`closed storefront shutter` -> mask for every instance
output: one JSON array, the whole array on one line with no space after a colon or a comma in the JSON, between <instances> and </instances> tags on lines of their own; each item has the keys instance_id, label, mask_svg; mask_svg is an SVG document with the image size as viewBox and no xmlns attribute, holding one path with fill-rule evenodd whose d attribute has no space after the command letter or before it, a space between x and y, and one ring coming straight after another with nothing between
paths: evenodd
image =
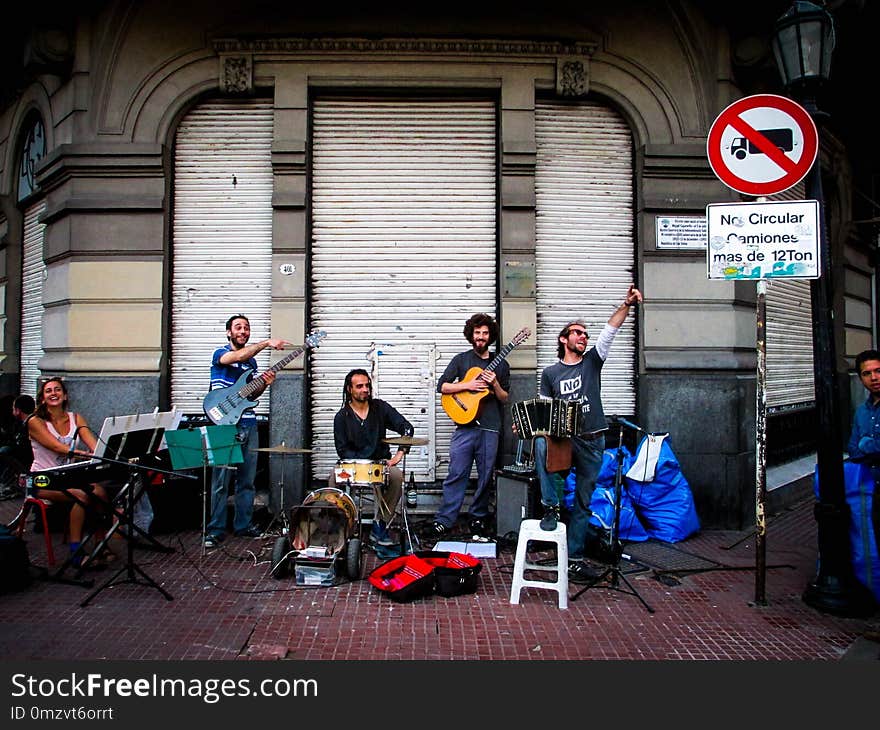
<instances>
[{"instance_id":1,"label":"closed storefront shutter","mask_svg":"<svg viewBox=\"0 0 880 730\"><path fill-rule=\"evenodd\" d=\"M24 215L24 225L22 271L21 338L21 382L20 387L21 393L36 396L36 389L41 373L38 366L39 360L43 356L42 337L42 322L43 308L42 299L46 270L43 258L43 244L45 225L38 221L45 209L45 200L36 203L27 208Z\"/></svg>"},{"instance_id":2,"label":"closed storefront shutter","mask_svg":"<svg viewBox=\"0 0 880 730\"><path fill-rule=\"evenodd\" d=\"M465 320L476 311L496 315L496 106L490 99L398 98L357 98L321 96L313 102L312 197L311 326L327 331L327 337L313 355L310 379L314 477L324 479L336 460L332 429L334 416L341 406L344 376L352 368L361 367L374 375L374 396L388 401L414 424L416 437L430 438L428 445L412 448L405 465L421 483L442 479L446 476L449 441L455 424L447 417L435 392L437 379L454 354L470 347L462 333Z\"/></svg>"},{"instance_id":3,"label":"closed storefront shutter","mask_svg":"<svg viewBox=\"0 0 880 730\"><path fill-rule=\"evenodd\" d=\"M536 106L537 165L536 174L537 212L536 237L537 330L538 379L543 368L555 362L559 330L571 319L581 318L586 322L591 346L614 309L620 304L630 283L634 283L633 180L632 135L619 113L596 103L543 101ZM619 331L602 372L602 399L605 413L635 415L635 317L631 314Z\"/></svg>"},{"instance_id":4,"label":"closed storefront shutter","mask_svg":"<svg viewBox=\"0 0 880 730\"><path fill-rule=\"evenodd\" d=\"M815 400L813 342L810 281L806 280L771 279L768 283L766 298L766 393L768 409L783 409L805 403L811 403ZM770 199L774 200L803 200L805 195L803 182L790 189Z\"/></svg>"},{"instance_id":5,"label":"closed storefront shutter","mask_svg":"<svg viewBox=\"0 0 880 730\"><path fill-rule=\"evenodd\" d=\"M272 188L271 147L273 131L273 110L271 102L262 100L210 101L198 105L183 118L177 132L174 155L174 189L171 370L172 404L188 414L202 414L202 402L208 386L212 351L225 343L225 323L230 314L245 313L252 325L251 342L270 337L272 222ZM262 369L269 365L270 350L264 350L257 358ZM261 400L256 412L268 414L268 393Z\"/></svg>"}]
</instances>

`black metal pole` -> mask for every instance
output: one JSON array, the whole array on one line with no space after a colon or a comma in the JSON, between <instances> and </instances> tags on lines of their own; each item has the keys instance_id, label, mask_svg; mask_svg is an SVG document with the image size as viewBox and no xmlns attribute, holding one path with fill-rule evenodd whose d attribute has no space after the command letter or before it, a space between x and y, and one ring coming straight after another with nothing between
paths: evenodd
<instances>
[{"instance_id":1,"label":"black metal pole","mask_svg":"<svg viewBox=\"0 0 880 730\"><path fill-rule=\"evenodd\" d=\"M850 558L849 533L850 511L845 499L843 468L843 450L836 365L837 359L834 334L832 264L825 217L825 204L818 157L806 177L806 196L819 202L819 251L821 268L820 277L811 281L811 309L814 325L813 349L817 424L817 454L819 494L814 510L817 526L819 557L816 576L803 593L803 600L812 607L824 612L846 616L864 615L870 609L855 578ZM813 99L806 99L803 106L817 122L820 115Z\"/></svg>"}]
</instances>

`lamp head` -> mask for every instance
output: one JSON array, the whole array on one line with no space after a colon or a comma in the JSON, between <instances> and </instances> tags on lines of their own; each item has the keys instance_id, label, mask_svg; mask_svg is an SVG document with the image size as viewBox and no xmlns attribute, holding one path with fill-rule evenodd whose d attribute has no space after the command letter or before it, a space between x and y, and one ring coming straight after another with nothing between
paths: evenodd
<instances>
[{"instance_id":1,"label":"lamp head","mask_svg":"<svg viewBox=\"0 0 880 730\"><path fill-rule=\"evenodd\" d=\"M833 18L825 8L814 3L803 0L795 0L790 8L776 21L772 42L773 53L784 84L787 88L793 88L819 85L830 78L831 58L835 43L835 35Z\"/></svg>"}]
</instances>

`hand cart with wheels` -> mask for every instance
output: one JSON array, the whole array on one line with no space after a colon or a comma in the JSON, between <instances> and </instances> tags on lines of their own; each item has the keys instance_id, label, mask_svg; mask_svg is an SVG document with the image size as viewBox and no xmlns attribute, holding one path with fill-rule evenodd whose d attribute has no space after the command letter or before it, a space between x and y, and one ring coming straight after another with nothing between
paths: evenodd
<instances>
[{"instance_id":1,"label":"hand cart with wheels","mask_svg":"<svg viewBox=\"0 0 880 730\"><path fill-rule=\"evenodd\" d=\"M337 584L340 578L355 580L361 578L361 541L358 528L360 522L357 508L351 497L339 488L326 487L309 492L301 505L292 510L289 534L278 537L273 546L270 573L276 579L285 578L293 574L298 585L316 585L327 586Z\"/></svg>"}]
</instances>

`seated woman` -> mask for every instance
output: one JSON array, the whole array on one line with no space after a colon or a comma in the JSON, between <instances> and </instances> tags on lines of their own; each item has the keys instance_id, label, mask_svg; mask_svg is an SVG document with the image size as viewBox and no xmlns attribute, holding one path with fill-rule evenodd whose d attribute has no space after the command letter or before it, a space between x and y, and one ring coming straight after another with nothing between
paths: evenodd
<instances>
[{"instance_id":1,"label":"seated woman","mask_svg":"<svg viewBox=\"0 0 880 730\"><path fill-rule=\"evenodd\" d=\"M67 386L60 377L52 377L43 383L38 393L36 410L28 422L28 431L34 455L31 471L36 472L57 467L74 461L75 456L89 457L93 452L98 441L82 415L69 410L69 396ZM93 504L98 511L107 511L108 501L106 492L100 484L93 484L83 488L70 488L63 491L49 488L35 488L35 496L53 502L72 503L69 524L69 547L73 565L79 567L82 559L78 552L83 535L87 506ZM112 553L106 550L99 560L105 561ZM99 542L106 533L101 529L96 535ZM75 448L78 439L87 449Z\"/></svg>"}]
</instances>

